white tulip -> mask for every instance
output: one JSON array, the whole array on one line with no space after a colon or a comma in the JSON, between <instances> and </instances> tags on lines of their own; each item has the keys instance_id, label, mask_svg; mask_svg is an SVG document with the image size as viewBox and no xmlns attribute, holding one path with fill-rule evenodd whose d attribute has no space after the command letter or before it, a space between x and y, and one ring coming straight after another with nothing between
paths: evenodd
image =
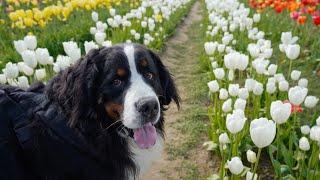
<instances>
[{"instance_id":1,"label":"white tulip","mask_svg":"<svg viewBox=\"0 0 320 180\"><path fill-rule=\"evenodd\" d=\"M283 103L283 102L278 100L271 103L270 112L270 114L273 120L278 124L282 124L286 122L289 118L291 114L291 104L289 103Z\"/></svg>"},{"instance_id":2,"label":"white tulip","mask_svg":"<svg viewBox=\"0 0 320 180\"><path fill-rule=\"evenodd\" d=\"M253 91L254 87L255 87L256 81L253 79L246 79L245 83L245 87L249 92Z\"/></svg>"},{"instance_id":3,"label":"white tulip","mask_svg":"<svg viewBox=\"0 0 320 180\"><path fill-rule=\"evenodd\" d=\"M320 126L313 126L310 130L310 139L315 141L320 142Z\"/></svg>"},{"instance_id":4,"label":"white tulip","mask_svg":"<svg viewBox=\"0 0 320 180\"><path fill-rule=\"evenodd\" d=\"M318 126L320 126L320 115L316 120L317 127Z\"/></svg>"},{"instance_id":5,"label":"white tulip","mask_svg":"<svg viewBox=\"0 0 320 180\"><path fill-rule=\"evenodd\" d=\"M217 68L213 70L214 74L217 80L218 78L219 80L224 78L225 76L225 72L223 68Z\"/></svg>"},{"instance_id":6,"label":"white tulip","mask_svg":"<svg viewBox=\"0 0 320 180\"><path fill-rule=\"evenodd\" d=\"M228 91L231 97L232 96L234 97L238 95L239 91L239 84L229 84Z\"/></svg>"},{"instance_id":7,"label":"white tulip","mask_svg":"<svg viewBox=\"0 0 320 180\"><path fill-rule=\"evenodd\" d=\"M256 82L253 90L253 94L257 95L258 96L262 95L264 88L263 89L263 84L259 82Z\"/></svg>"},{"instance_id":8,"label":"white tulip","mask_svg":"<svg viewBox=\"0 0 320 180\"><path fill-rule=\"evenodd\" d=\"M23 51L21 55L23 60L25 64L32 68L35 68L37 66L37 62L35 52L30 50L26 50L24 51Z\"/></svg>"},{"instance_id":9,"label":"white tulip","mask_svg":"<svg viewBox=\"0 0 320 180\"><path fill-rule=\"evenodd\" d=\"M256 153L249 149L246 153L248 162L253 163L255 163L257 159L256 154Z\"/></svg>"},{"instance_id":10,"label":"white tulip","mask_svg":"<svg viewBox=\"0 0 320 180\"><path fill-rule=\"evenodd\" d=\"M70 63L73 64L79 59L81 58L81 50L78 46L76 42L70 41L68 42L63 42L63 46L65 53L69 56L71 61Z\"/></svg>"},{"instance_id":11,"label":"white tulip","mask_svg":"<svg viewBox=\"0 0 320 180\"><path fill-rule=\"evenodd\" d=\"M247 119L245 116L244 111L240 109L235 109L232 114L228 114L226 120L226 126L230 133L235 134L241 131L242 130Z\"/></svg>"},{"instance_id":12,"label":"white tulip","mask_svg":"<svg viewBox=\"0 0 320 180\"><path fill-rule=\"evenodd\" d=\"M258 175L256 172L253 176L253 173L249 171L246 173L246 180L257 180L258 179ZM254 177L254 178L251 177L255 176Z\"/></svg>"},{"instance_id":13,"label":"white tulip","mask_svg":"<svg viewBox=\"0 0 320 180\"><path fill-rule=\"evenodd\" d=\"M246 100L249 96L249 92L247 88L240 88L239 91L238 95L239 97L240 98L244 100Z\"/></svg>"},{"instance_id":14,"label":"white tulip","mask_svg":"<svg viewBox=\"0 0 320 180\"><path fill-rule=\"evenodd\" d=\"M247 49L249 52L251 56L251 57L255 58L259 56L260 54L260 50L258 45L254 44L249 44Z\"/></svg>"},{"instance_id":15,"label":"white tulip","mask_svg":"<svg viewBox=\"0 0 320 180\"><path fill-rule=\"evenodd\" d=\"M93 11L91 14L92 20L95 22L97 22L99 18L99 16L97 12Z\"/></svg>"},{"instance_id":16,"label":"white tulip","mask_svg":"<svg viewBox=\"0 0 320 180\"><path fill-rule=\"evenodd\" d=\"M267 93L272 94L277 90L276 85L274 82L268 82L266 85L266 89Z\"/></svg>"},{"instance_id":17,"label":"white tulip","mask_svg":"<svg viewBox=\"0 0 320 180\"><path fill-rule=\"evenodd\" d=\"M304 101L306 96L307 96L308 90L308 89L303 87L297 86L290 88L289 91L288 95L289 99L290 102L295 105L299 105Z\"/></svg>"},{"instance_id":18,"label":"white tulip","mask_svg":"<svg viewBox=\"0 0 320 180\"><path fill-rule=\"evenodd\" d=\"M17 65L12 63L13 62L9 62L8 64L7 62L5 69L3 71L4 75L9 79L13 79L17 77L18 77L19 73L19 70Z\"/></svg>"},{"instance_id":19,"label":"white tulip","mask_svg":"<svg viewBox=\"0 0 320 180\"><path fill-rule=\"evenodd\" d=\"M279 74L275 74L274 77L276 79L276 83L277 82L281 83L279 82L286 80L283 74L281 73L277 73Z\"/></svg>"},{"instance_id":20,"label":"white tulip","mask_svg":"<svg viewBox=\"0 0 320 180\"><path fill-rule=\"evenodd\" d=\"M253 119L255 120L251 121L250 128L250 135L253 142L258 148L262 148L266 147L270 145L274 139L276 134L276 123L271 120L269 120L265 118L260 118L258 119Z\"/></svg>"},{"instance_id":21,"label":"white tulip","mask_svg":"<svg viewBox=\"0 0 320 180\"><path fill-rule=\"evenodd\" d=\"M86 54L91 50L94 49L98 49L99 47L97 44L92 41L88 42L89 41L85 41L84 45Z\"/></svg>"},{"instance_id":22,"label":"white tulip","mask_svg":"<svg viewBox=\"0 0 320 180\"><path fill-rule=\"evenodd\" d=\"M231 111L232 109L232 99L230 98L224 102L222 106L223 113L224 111L226 113Z\"/></svg>"},{"instance_id":23,"label":"white tulip","mask_svg":"<svg viewBox=\"0 0 320 180\"><path fill-rule=\"evenodd\" d=\"M291 79L296 81L300 78L301 72L302 71L294 70L291 72Z\"/></svg>"},{"instance_id":24,"label":"white tulip","mask_svg":"<svg viewBox=\"0 0 320 180\"><path fill-rule=\"evenodd\" d=\"M298 82L298 86L304 87L307 88L308 84L308 80L304 78L300 79Z\"/></svg>"},{"instance_id":25,"label":"white tulip","mask_svg":"<svg viewBox=\"0 0 320 180\"><path fill-rule=\"evenodd\" d=\"M215 69L218 67L218 63L216 61L212 61L211 64L212 68Z\"/></svg>"},{"instance_id":26,"label":"white tulip","mask_svg":"<svg viewBox=\"0 0 320 180\"><path fill-rule=\"evenodd\" d=\"M0 84L5 84L7 81L5 74L0 74Z\"/></svg>"},{"instance_id":27,"label":"white tulip","mask_svg":"<svg viewBox=\"0 0 320 180\"><path fill-rule=\"evenodd\" d=\"M14 46L17 52L20 54L24 51L27 50L27 46L26 46L24 41L22 40L17 40L19 41L14 41Z\"/></svg>"},{"instance_id":28,"label":"white tulip","mask_svg":"<svg viewBox=\"0 0 320 180\"><path fill-rule=\"evenodd\" d=\"M244 111L246 106L246 100L240 99L242 98L238 98L238 100L237 98L234 104L234 109L239 109Z\"/></svg>"},{"instance_id":29,"label":"white tulip","mask_svg":"<svg viewBox=\"0 0 320 180\"><path fill-rule=\"evenodd\" d=\"M115 16L116 14L116 10L114 8L110 8L109 11L109 12L111 16Z\"/></svg>"},{"instance_id":30,"label":"white tulip","mask_svg":"<svg viewBox=\"0 0 320 180\"><path fill-rule=\"evenodd\" d=\"M302 134L307 135L308 135L310 131L310 127L307 125L303 125L305 126L301 126L300 129Z\"/></svg>"},{"instance_id":31,"label":"white tulip","mask_svg":"<svg viewBox=\"0 0 320 180\"><path fill-rule=\"evenodd\" d=\"M58 73L63 70L69 67L71 63L71 60L69 56L66 56L58 55L56 62L52 65L54 65L53 70L57 73Z\"/></svg>"},{"instance_id":32,"label":"white tulip","mask_svg":"<svg viewBox=\"0 0 320 180\"><path fill-rule=\"evenodd\" d=\"M225 100L229 97L228 92L226 89L222 88L221 88L219 92L219 99L221 100Z\"/></svg>"},{"instance_id":33,"label":"white tulip","mask_svg":"<svg viewBox=\"0 0 320 180\"><path fill-rule=\"evenodd\" d=\"M274 64L270 64L272 65L269 65L268 70L269 75L274 75L276 73L278 66Z\"/></svg>"},{"instance_id":34,"label":"white tulip","mask_svg":"<svg viewBox=\"0 0 320 180\"><path fill-rule=\"evenodd\" d=\"M21 69L24 74L28 76L31 76L34 72L33 68L32 68L28 66L24 63L22 61L21 65Z\"/></svg>"},{"instance_id":35,"label":"white tulip","mask_svg":"<svg viewBox=\"0 0 320 180\"><path fill-rule=\"evenodd\" d=\"M140 38L140 34L138 33L137 32L134 36L135 41L136 40L139 40Z\"/></svg>"},{"instance_id":36,"label":"white tulip","mask_svg":"<svg viewBox=\"0 0 320 180\"><path fill-rule=\"evenodd\" d=\"M238 157L232 157L230 161L228 160L227 162L228 168L232 174L238 175L243 171L244 167L242 162L240 158Z\"/></svg>"},{"instance_id":37,"label":"white tulip","mask_svg":"<svg viewBox=\"0 0 320 180\"><path fill-rule=\"evenodd\" d=\"M90 30L90 34L95 35L97 32L97 28L95 27L91 27Z\"/></svg>"},{"instance_id":38,"label":"white tulip","mask_svg":"<svg viewBox=\"0 0 320 180\"><path fill-rule=\"evenodd\" d=\"M218 44L217 49L219 53L225 52L224 51L226 46L223 44Z\"/></svg>"},{"instance_id":39,"label":"white tulip","mask_svg":"<svg viewBox=\"0 0 320 180\"><path fill-rule=\"evenodd\" d=\"M37 45L37 40L35 36L31 35L28 35L24 37L24 43L27 48L27 49L34 50L36 49Z\"/></svg>"},{"instance_id":40,"label":"white tulip","mask_svg":"<svg viewBox=\"0 0 320 180\"><path fill-rule=\"evenodd\" d=\"M283 80L279 82L279 89L281 92L288 91L289 87L289 83L285 80Z\"/></svg>"},{"instance_id":41,"label":"white tulip","mask_svg":"<svg viewBox=\"0 0 320 180\"><path fill-rule=\"evenodd\" d=\"M290 32L282 32L281 37L281 41L282 43L287 45L297 43L295 42L299 39L298 38L297 36L293 37L292 38L292 33Z\"/></svg>"},{"instance_id":42,"label":"white tulip","mask_svg":"<svg viewBox=\"0 0 320 180\"><path fill-rule=\"evenodd\" d=\"M18 78L18 86L23 89L25 89L29 88L29 84L28 79L26 76L21 76L19 77Z\"/></svg>"},{"instance_id":43,"label":"white tulip","mask_svg":"<svg viewBox=\"0 0 320 180\"><path fill-rule=\"evenodd\" d=\"M304 102L304 105L308 108L314 108L317 104L319 100L320 99L314 96L307 96Z\"/></svg>"},{"instance_id":44,"label":"white tulip","mask_svg":"<svg viewBox=\"0 0 320 180\"><path fill-rule=\"evenodd\" d=\"M293 44L295 45L287 45L289 46L285 49L285 53L287 57L291 60L293 60L297 59L300 53L300 46L297 44Z\"/></svg>"},{"instance_id":45,"label":"white tulip","mask_svg":"<svg viewBox=\"0 0 320 180\"><path fill-rule=\"evenodd\" d=\"M261 15L257 13L253 15L253 21L255 22L259 22L261 18Z\"/></svg>"},{"instance_id":46,"label":"white tulip","mask_svg":"<svg viewBox=\"0 0 320 180\"><path fill-rule=\"evenodd\" d=\"M109 41L104 41L102 44L102 46L107 47L111 47L112 45L112 41L107 40Z\"/></svg>"},{"instance_id":47,"label":"white tulip","mask_svg":"<svg viewBox=\"0 0 320 180\"><path fill-rule=\"evenodd\" d=\"M36 79L40 81L44 79L46 76L46 72L44 68L40 69L35 70L35 75Z\"/></svg>"},{"instance_id":48,"label":"white tulip","mask_svg":"<svg viewBox=\"0 0 320 180\"><path fill-rule=\"evenodd\" d=\"M209 88L210 91L214 93L218 91L219 91L219 85L218 81L214 80L207 83L207 84Z\"/></svg>"},{"instance_id":49,"label":"white tulip","mask_svg":"<svg viewBox=\"0 0 320 180\"><path fill-rule=\"evenodd\" d=\"M141 27L144 28L148 27L147 26L147 22L146 21L142 21L141 23Z\"/></svg>"},{"instance_id":50,"label":"white tulip","mask_svg":"<svg viewBox=\"0 0 320 180\"><path fill-rule=\"evenodd\" d=\"M220 133L219 139L219 143L222 144L226 144L230 143L229 137L228 137L227 133L222 133L221 135Z\"/></svg>"},{"instance_id":51,"label":"white tulip","mask_svg":"<svg viewBox=\"0 0 320 180\"><path fill-rule=\"evenodd\" d=\"M38 63L42 65L47 65L49 60L49 58L50 56L47 48L37 48L35 52L35 56Z\"/></svg>"},{"instance_id":52,"label":"white tulip","mask_svg":"<svg viewBox=\"0 0 320 180\"><path fill-rule=\"evenodd\" d=\"M306 151L310 150L310 145L308 139L305 137L301 137L299 141L299 147L302 151Z\"/></svg>"},{"instance_id":53,"label":"white tulip","mask_svg":"<svg viewBox=\"0 0 320 180\"><path fill-rule=\"evenodd\" d=\"M95 35L95 41L99 44L101 45L105 40L106 36L106 33L102 32L97 32Z\"/></svg>"},{"instance_id":54,"label":"white tulip","mask_svg":"<svg viewBox=\"0 0 320 180\"><path fill-rule=\"evenodd\" d=\"M212 42L206 42L204 45L205 51L207 55L213 55L215 51L216 47L216 44Z\"/></svg>"}]
</instances>

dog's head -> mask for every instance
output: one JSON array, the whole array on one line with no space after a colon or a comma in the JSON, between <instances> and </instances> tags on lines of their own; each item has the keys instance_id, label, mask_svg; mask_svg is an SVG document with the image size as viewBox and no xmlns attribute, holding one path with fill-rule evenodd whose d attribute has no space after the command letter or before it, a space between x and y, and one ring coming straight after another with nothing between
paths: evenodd
<instances>
[{"instance_id":1,"label":"dog's head","mask_svg":"<svg viewBox=\"0 0 320 180\"><path fill-rule=\"evenodd\" d=\"M150 50L141 45L135 44L121 44L111 47L92 50L74 65L62 72L51 81L47 91L48 97L57 102L62 108L69 119L70 126L74 127L82 121L103 121L99 123L109 126L118 122L134 132L134 138L140 148L147 148L153 145L156 137L156 131L155 126L161 118L162 112L169 103L173 100L179 107L179 98L172 77L157 55Z\"/></svg>"}]
</instances>

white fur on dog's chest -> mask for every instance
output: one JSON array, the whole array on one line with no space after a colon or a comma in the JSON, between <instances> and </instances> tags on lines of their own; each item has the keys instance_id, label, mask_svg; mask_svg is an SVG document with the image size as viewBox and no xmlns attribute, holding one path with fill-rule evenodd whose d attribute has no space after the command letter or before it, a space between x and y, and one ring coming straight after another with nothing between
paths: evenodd
<instances>
[{"instance_id":1,"label":"white fur on dog's chest","mask_svg":"<svg viewBox=\"0 0 320 180\"><path fill-rule=\"evenodd\" d=\"M156 142L156 143L152 148L146 149L140 149L134 141L135 140L131 139L129 141L129 145L130 149L133 154L133 159L139 169L139 173L138 176L144 173L148 170L152 163L154 161L160 158L162 154L163 148L163 139L162 137L158 135ZM132 179L134 179L133 176Z\"/></svg>"}]
</instances>

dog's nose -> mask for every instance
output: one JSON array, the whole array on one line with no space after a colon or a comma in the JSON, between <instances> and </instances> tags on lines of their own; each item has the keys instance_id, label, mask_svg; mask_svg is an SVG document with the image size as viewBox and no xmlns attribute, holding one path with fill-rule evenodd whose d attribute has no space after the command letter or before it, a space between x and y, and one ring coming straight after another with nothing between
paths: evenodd
<instances>
[{"instance_id":1,"label":"dog's nose","mask_svg":"<svg viewBox=\"0 0 320 180\"><path fill-rule=\"evenodd\" d=\"M153 121L155 116L158 114L159 108L158 102L156 98L154 97L143 97L135 103L137 111L145 118L148 118L145 120L149 121Z\"/></svg>"}]
</instances>

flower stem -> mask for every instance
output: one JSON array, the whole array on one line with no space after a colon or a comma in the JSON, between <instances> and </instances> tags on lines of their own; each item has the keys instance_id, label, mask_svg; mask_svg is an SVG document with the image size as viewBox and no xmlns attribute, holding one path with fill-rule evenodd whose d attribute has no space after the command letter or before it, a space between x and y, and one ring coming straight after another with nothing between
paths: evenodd
<instances>
[{"instance_id":1,"label":"flower stem","mask_svg":"<svg viewBox=\"0 0 320 180\"><path fill-rule=\"evenodd\" d=\"M260 158L262 148L259 148L258 151L257 157L257 161L254 167L253 175L252 176L251 180L253 180L256 173Z\"/></svg>"},{"instance_id":2,"label":"flower stem","mask_svg":"<svg viewBox=\"0 0 320 180\"><path fill-rule=\"evenodd\" d=\"M287 77L289 81L291 74L292 64L292 60L289 60L289 66L288 77Z\"/></svg>"}]
</instances>

